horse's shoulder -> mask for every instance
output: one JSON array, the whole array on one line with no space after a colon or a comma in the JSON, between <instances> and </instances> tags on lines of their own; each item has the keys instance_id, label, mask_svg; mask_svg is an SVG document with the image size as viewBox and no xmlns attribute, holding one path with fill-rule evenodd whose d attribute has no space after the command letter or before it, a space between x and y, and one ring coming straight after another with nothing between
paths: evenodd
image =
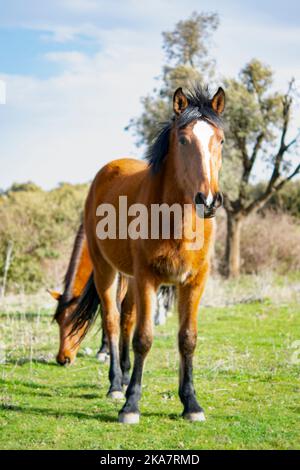
<instances>
[{"instance_id":1,"label":"horse's shoulder","mask_svg":"<svg viewBox=\"0 0 300 470\"><path fill-rule=\"evenodd\" d=\"M122 159L117 159L110 162L103 166L100 170L97 175L98 178L109 177L109 178L114 177L120 175L127 175L141 171L147 168L147 163L144 161L132 158L120 158Z\"/></svg>"}]
</instances>

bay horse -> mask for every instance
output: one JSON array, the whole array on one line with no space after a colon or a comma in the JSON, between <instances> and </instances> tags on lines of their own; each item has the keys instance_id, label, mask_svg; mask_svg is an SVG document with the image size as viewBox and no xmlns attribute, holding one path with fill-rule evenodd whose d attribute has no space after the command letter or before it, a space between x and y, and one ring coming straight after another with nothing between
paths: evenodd
<instances>
[{"instance_id":1,"label":"bay horse","mask_svg":"<svg viewBox=\"0 0 300 470\"><path fill-rule=\"evenodd\" d=\"M59 327L59 350L56 356L56 360L58 364L65 366L72 364L75 359L81 343L84 327L71 335L72 326L70 323L70 317L77 305L80 296L93 270L92 263L88 252L87 241L85 236L83 224L81 224L77 232L64 282L64 289L62 294L56 291L48 290L50 294L58 303L53 319L56 321ZM158 294L157 305L154 320L156 325L160 325L165 323L167 314L170 310L174 302L174 291L168 286L162 286ZM101 362L105 362L109 354L108 339L103 327L100 347L96 354L96 358ZM124 277L120 279L121 285L121 290L120 294L121 300L125 297L126 281ZM121 318L122 328L129 328L126 324L128 317Z\"/></svg>"},{"instance_id":2,"label":"bay horse","mask_svg":"<svg viewBox=\"0 0 300 470\"><path fill-rule=\"evenodd\" d=\"M148 162L126 158L110 162L99 171L91 185L85 207L84 224L88 247L94 271L88 281L71 318L74 332L84 328L84 335L98 312L92 305L96 296L100 299L104 324L109 339L110 359L109 377L110 381L109 396L121 396L124 370L120 361L119 346L120 331L118 297L118 272L128 278L133 290L129 305L129 312L136 310L136 324L133 337L134 364L126 395L126 401L119 413L119 422L131 424L138 423L140 418L139 403L141 396L144 361L151 347L153 339L153 310L155 306L157 289L161 285L171 284L176 286L178 296L179 326L178 340L180 357L179 396L183 405L183 417L191 421L201 421L205 419L203 410L197 400L193 383L193 357L196 345L198 307L209 272L210 252L213 240L213 218L218 207L222 205L222 196L219 191L218 176L221 165L224 136L221 117L225 104L225 93L221 87L211 99L207 90L198 87L185 94L181 87L176 90L173 97L173 118L165 124L148 150L146 155ZM152 205L165 203L169 206L175 204L192 207L188 217L192 227L197 226L197 219L202 217L204 231L202 247L190 250L185 234L180 238L175 237L175 226L168 239L164 238L160 228L159 237L124 237L119 228L116 237L102 237L97 231L99 216L98 208L105 204L116 208L117 228L119 224L120 196L126 196L129 208L136 204L143 205L150 214Z\"/></svg>"},{"instance_id":3,"label":"bay horse","mask_svg":"<svg viewBox=\"0 0 300 470\"><path fill-rule=\"evenodd\" d=\"M69 320L77 305L80 296L92 272L92 264L89 254L83 224L80 225L75 238L72 252L64 281L64 289L62 294L56 291L50 290L48 291L53 298L58 301L58 304L53 318L57 323L59 327L59 350L56 359L57 363L65 366L73 363L75 359L81 343L81 338L84 328L76 333L71 335L72 326L69 324ZM101 363L105 361L109 351L107 336L102 328L102 338L99 350L96 356Z\"/></svg>"}]
</instances>

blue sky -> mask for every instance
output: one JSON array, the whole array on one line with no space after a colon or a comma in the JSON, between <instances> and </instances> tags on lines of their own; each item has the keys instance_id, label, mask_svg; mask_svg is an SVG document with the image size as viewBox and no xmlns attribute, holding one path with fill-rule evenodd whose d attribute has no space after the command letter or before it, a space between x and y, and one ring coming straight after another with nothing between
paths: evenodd
<instances>
[{"instance_id":1,"label":"blue sky","mask_svg":"<svg viewBox=\"0 0 300 470\"><path fill-rule=\"evenodd\" d=\"M257 4L249 1L222 0L198 1L192 0L154 0L150 2L133 0L9 0L0 0L0 79L6 83L7 103L0 106L0 187L6 188L13 182L32 180L46 188L51 188L61 181L81 182L90 180L104 163L117 157L131 155L141 158L142 150L135 147L133 137L123 130L130 118L141 112L140 97L150 92L157 83L155 79L160 73L163 60L161 31L171 29L178 20L189 16L192 11L216 11L220 14L221 25L214 38L212 54L217 59L218 81L222 82L222 76L236 76L241 66L255 56L271 65L276 72L276 86L283 89L288 79L294 75L300 84L300 3L292 0L281 2L263 0Z\"/></svg>"}]
</instances>

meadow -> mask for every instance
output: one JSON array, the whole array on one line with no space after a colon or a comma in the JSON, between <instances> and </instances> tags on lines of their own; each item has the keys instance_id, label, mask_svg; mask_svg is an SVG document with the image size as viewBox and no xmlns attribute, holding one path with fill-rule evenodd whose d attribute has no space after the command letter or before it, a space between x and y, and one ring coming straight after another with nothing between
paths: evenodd
<instances>
[{"instance_id":1,"label":"meadow","mask_svg":"<svg viewBox=\"0 0 300 470\"><path fill-rule=\"evenodd\" d=\"M195 384L198 396L206 414L206 423L187 423L180 416L182 409L177 393L178 374L177 329L177 317L174 313L164 326L156 327L154 343L146 364L141 405L142 418L138 426L122 426L117 421L117 413L121 405L106 398L108 365L98 363L94 357L101 335L95 327L84 342L75 364L67 369L55 364L55 357L58 347L58 332L56 324L52 323L53 306L46 297L10 298L0 306L0 333L0 449L293 449L300 448L299 391L300 350L299 275L292 275L284 278L264 279L243 278L230 284L219 281L211 282L200 310L198 344L195 359Z\"/></svg>"}]
</instances>

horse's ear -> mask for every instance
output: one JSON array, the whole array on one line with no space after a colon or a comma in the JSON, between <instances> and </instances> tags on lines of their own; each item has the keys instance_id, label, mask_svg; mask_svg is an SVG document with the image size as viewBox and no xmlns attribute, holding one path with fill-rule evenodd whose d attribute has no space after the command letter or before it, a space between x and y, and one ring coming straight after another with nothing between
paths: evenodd
<instances>
[{"instance_id":1,"label":"horse's ear","mask_svg":"<svg viewBox=\"0 0 300 470\"><path fill-rule=\"evenodd\" d=\"M56 300L59 301L61 297L61 294L59 292L50 290L47 290L50 295Z\"/></svg>"},{"instance_id":2,"label":"horse's ear","mask_svg":"<svg viewBox=\"0 0 300 470\"><path fill-rule=\"evenodd\" d=\"M225 93L223 89L224 88L219 87L218 90L214 96L211 101L211 104L213 109L217 114L221 114L224 110L225 106Z\"/></svg>"},{"instance_id":3,"label":"horse's ear","mask_svg":"<svg viewBox=\"0 0 300 470\"><path fill-rule=\"evenodd\" d=\"M181 87L175 91L173 98L173 109L176 115L180 115L188 106L188 103L189 105L188 99L184 93Z\"/></svg>"}]
</instances>

